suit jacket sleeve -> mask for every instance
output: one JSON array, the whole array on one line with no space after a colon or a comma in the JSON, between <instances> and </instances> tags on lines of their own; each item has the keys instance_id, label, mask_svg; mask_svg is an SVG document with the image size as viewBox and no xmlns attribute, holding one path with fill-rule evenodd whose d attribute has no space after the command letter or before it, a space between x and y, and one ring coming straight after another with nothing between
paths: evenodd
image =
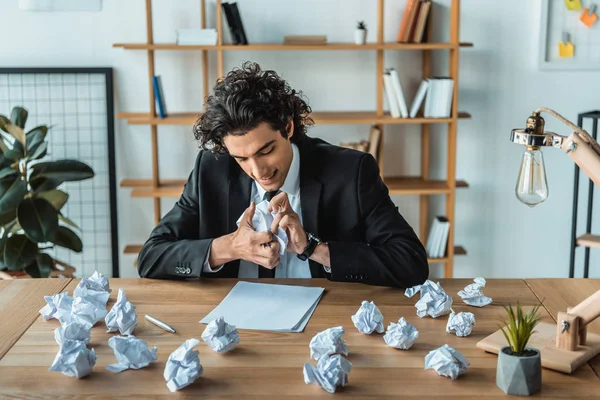
<instances>
[{"instance_id":1,"label":"suit jacket sleeve","mask_svg":"<svg viewBox=\"0 0 600 400\"><path fill-rule=\"evenodd\" d=\"M212 239L199 239L199 206L198 199L200 168L201 158L204 152L200 152L196 160L195 166L189 177L182 194L172 209L163 217L152 231L149 238L142 247L138 260L138 271L140 276L144 278L173 279L197 278L201 276L205 260L209 251Z\"/></svg>"},{"instance_id":2,"label":"suit jacket sleeve","mask_svg":"<svg viewBox=\"0 0 600 400\"><path fill-rule=\"evenodd\" d=\"M402 287L406 288L422 283L427 279L429 272L426 250L411 227L400 214L389 196L388 190L380 177L377 163L370 154L365 154L362 158L357 179L359 211L365 230L365 243L337 242L328 242L330 254L331 272L331 281L357 281L374 285Z\"/></svg>"}]
</instances>

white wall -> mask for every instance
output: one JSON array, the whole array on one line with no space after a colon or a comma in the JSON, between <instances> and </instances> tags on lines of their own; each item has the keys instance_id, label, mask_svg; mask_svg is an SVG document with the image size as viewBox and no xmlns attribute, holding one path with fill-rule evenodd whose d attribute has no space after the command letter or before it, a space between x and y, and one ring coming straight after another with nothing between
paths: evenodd
<instances>
[{"instance_id":1,"label":"white wall","mask_svg":"<svg viewBox=\"0 0 600 400\"><path fill-rule=\"evenodd\" d=\"M474 42L475 48L461 50L460 73L460 109L470 112L474 117L459 124L457 177L469 181L470 189L458 191L456 211L456 242L465 246L469 255L455 258L456 277L565 277L568 273L573 164L568 157L557 150L544 151L551 197L533 210L517 202L513 192L522 150L508 141L510 129L523 126L528 114L539 106L549 106L575 121L578 112L599 108L600 72L538 72L537 63L540 0L521 1L462 0L461 40ZM145 41L144 0L106 0L101 13L25 13L17 10L17 1L1 0L4 38L0 43L2 66L109 66L115 69L116 111L147 111L148 104L146 52L111 48L113 43ZM225 54L225 68L229 69L245 60L256 60L265 68L276 69L297 89L303 90L314 110L367 110L375 108L375 52L262 52L234 51ZM307 0L300 2L268 0L238 0L250 42L279 42L284 34L326 34L330 42L351 41L356 20L365 20L371 31L367 41L375 41L376 2L372 0ZM200 52L156 52L157 74L162 74L168 111L199 111L203 101ZM151 177L149 127L130 126L117 119L116 132L118 179ZM187 178L197 152L190 127L159 127L161 178ZM386 131L385 174L419 174L419 130L417 126L387 126ZM199 27L199 0L154 0L154 42L174 42L175 28ZM152 199L130 199L128 189L118 190L120 246L144 241L153 226ZM386 66L397 66L409 100L420 82L420 52L386 52ZM310 133L335 143L368 137L368 125L315 126ZM431 171L438 177L445 178L445 128L437 127L433 133L432 159L437 161ZM385 40L394 41L405 1L386 1ZM449 0L438 0L435 9L436 36L441 40L448 38ZM418 197L393 196L405 218L418 230ZM121 255L122 276L136 276L131 255ZM436 52L436 73L447 73L447 58L443 51ZM443 196L430 200L434 211L443 213ZM600 276L597 253L592 252L592 276ZM567 134L567 130L548 118L548 129ZM216 57L211 57L211 86L216 78ZM172 206L173 200L163 200L163 213ZM432 266L432 276L438 275L442 266ZM582 252L577 254L581 265Z\"/></svg>"}]
</instances>

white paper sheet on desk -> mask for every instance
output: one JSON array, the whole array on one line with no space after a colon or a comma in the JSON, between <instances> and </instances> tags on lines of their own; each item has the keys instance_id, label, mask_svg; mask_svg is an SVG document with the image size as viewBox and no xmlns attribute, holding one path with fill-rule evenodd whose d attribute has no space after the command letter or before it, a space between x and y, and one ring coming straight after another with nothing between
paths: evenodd
<instances>
[{"instance_id":1,"label":"white paper sheet on desk","mask_svg":"<svg viewBox=\"0 0 600 400\"><path fill-rule=\"evenodd\" d=\"M207 324L218 317L224 317L227 322L239 329L264 330L287 332L302 332L315 309L324 291L324 288L258 283L239 281L216 308L199 322Z\"/></svg>"}]
</instances>

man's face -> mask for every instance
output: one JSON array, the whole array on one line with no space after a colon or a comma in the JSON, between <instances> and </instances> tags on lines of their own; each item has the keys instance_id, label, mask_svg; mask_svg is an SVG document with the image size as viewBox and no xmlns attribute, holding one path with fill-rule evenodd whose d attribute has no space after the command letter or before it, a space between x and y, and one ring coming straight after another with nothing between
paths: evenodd
<instances>
[{"instance_id":1,"label":"man's face","mask_svg":"<svg viewBox=\"0 0 600 400\"><path fill-rule=\"evenodd\" d=\"M224 137L223 141L229 153L238 163L247 175L258 183L267 191L274 191L281 188L289 171L293 156L293 152L290 140L291 135L284 139L280 132L272 129L267 123L263 123L241 136L228 135ZM288 126L288 132L293 132L293 121Z\"/></svg>"}]
</instances>

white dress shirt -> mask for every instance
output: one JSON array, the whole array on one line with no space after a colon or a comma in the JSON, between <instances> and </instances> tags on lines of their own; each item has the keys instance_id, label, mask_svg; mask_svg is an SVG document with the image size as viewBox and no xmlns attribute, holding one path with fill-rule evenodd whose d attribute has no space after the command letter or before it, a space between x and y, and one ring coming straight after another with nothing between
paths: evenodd
<instances>
[{"instance_id":1,"label":"white dress shirt","mask_svg":"<svg viewBox=\"0 0 600 400\"><path fill-rule=\"evenodd\" d=\"M300 192L300 159L298 147L292 142L293 155L292 162L284 183L280 190L287 193L292 209L297 213L301 224L303 223L302 214ZM311 274L308 260L303 261L298 258L296 254L287 252L280 258L280 264L275 269L275 278L311 278ZM238 278L259 278L258 265L244 260L240 260L239 271ZM255 180L252 185L251 196L251 200L256 204L262 202L266 191ZM209 263L210 253L210 248L203 269L207 273L212 273L217 272L224 266L222 265L215 269L211 268Z\"/></svg>"}]
</instances>

